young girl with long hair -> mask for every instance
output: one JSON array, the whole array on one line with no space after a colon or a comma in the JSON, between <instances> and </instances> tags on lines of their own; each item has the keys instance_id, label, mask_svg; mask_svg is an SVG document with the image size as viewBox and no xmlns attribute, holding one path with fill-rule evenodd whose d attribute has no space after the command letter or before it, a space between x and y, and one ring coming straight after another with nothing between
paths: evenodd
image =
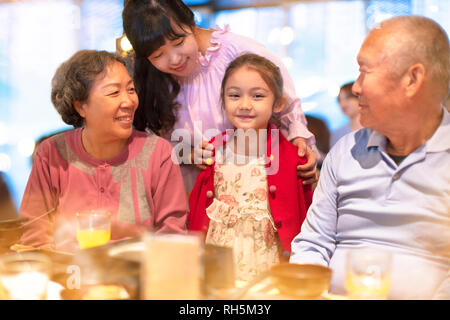
<instances>
[{"instance_id":1,"label":"young girl with long hair","mask_svg":"<svg viewBox=\"0 0 450 320\"><path fill-rule=\"evenodd\" d=\"M274 112L279 111L285 106L285 99L283 95L283 80L279 68L267 59L254 54L245 54L234 60L227 69L222 83L221 96L222 104L228 119L236 130L229 130L213 138L210 143L214 145L215 162L200 173L190 197L189 230L205 232L205 243L233 248L237 279L247 281L280 262L280 258L290 252L290 243L298 233L312 199L311 185L304 186L301 178L297 178L296 167L306 162L306 157L298 157L297 148L286 139L283 134L270 123Z\"/></svg>"},{"instance_id":2,"label":"young girl with long hair","mask_svg":"<svg viewBox=\"0 0 450 320\"><path fill-rule=\"evenodd\" d=\"M189 147L189 153L197 156L189 157L203 169L205 162L212 154L207 142L212 136L206 132L216 128L219 132L233 127L220 108L220 85L226 68L230 62L243 53L253 53L258 54L274 62L280 69L285 83L284 92L287 104L279 116L281 130L298 148L299 155L306 155L307 163L298 167L298 172L307 184L316 182L315 156L309 146L314 145L314 136L307 130L305 117L301 108L300 99L296 96L294 85L281 60L261 44L251 39L229 32L227 28L223 30L202 29L195 25L193 12L180 0L154 0L150 1L127 0L122 14L124 30L134 49L134 77L140 102L134 121L134 126L140 130L150 130L169 139L176 128L187 130L192 138L182 141L190 146L194 146L194 136L200 137L201 142L194 153ZM186 189L190 191L200 170L192 165L181 167Z\"/></svg>"}]
</instances>

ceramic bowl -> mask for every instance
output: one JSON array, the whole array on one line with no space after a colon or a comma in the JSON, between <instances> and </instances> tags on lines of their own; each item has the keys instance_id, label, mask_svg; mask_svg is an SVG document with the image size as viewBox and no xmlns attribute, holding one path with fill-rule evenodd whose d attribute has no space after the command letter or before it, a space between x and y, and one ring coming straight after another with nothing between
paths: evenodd
<instances>
[{"instance_id":1,"label":"ceramic bowl","mask_svg":"<svg viewBox=\"0 0 450 320\"><path fill-rule=\"evenodd\" d=\"M270 271L272 280L274 284L280 292L282 294L296 297L302 299L316 299L325 291L329 289L329 286L332 272L330 268L318 265L306 264L300 264L282 263L272 267Z\"/></svg>"}]
</instances>

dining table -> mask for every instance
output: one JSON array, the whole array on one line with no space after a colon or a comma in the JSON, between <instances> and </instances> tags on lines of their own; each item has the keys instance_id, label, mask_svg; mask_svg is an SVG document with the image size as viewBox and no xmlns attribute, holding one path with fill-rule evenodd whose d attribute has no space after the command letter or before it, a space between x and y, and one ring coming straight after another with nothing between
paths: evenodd
<instances>
[{"instance_id":1,"label":"dining table","mask_svg":"<svg viewBox=\"0 0 450 320\"><path fill-rule=\"evenodd\" d=\"M81 249L72 253L15 244L10 247L9 251L2 254L9 254L27 252L35 252L46 255L51 261L51 273L48 289L47 300L84 300L83 294L87 288L95 286L118 286L125 289L127 294L123 299L130 300L138 300L143 299L142 290L142 254L144 250L144 245L141 238L135 238L86 249ZM205 273L201 284L202 294L201 299L208 300L297 300L301 298L280 293L268 273L263 274L252 281L247 282L234 279L229 259L223 259L230 253L222 248L207 245L205 249L205 253L202 261ZM324 300L347 300L346 296L332 294L325 290L321 295L311 299ZM82 281L77 285L73 286L74 271L80 272ZM100 295L97 299L104 299Z\"/></svg>"}]
</instances>

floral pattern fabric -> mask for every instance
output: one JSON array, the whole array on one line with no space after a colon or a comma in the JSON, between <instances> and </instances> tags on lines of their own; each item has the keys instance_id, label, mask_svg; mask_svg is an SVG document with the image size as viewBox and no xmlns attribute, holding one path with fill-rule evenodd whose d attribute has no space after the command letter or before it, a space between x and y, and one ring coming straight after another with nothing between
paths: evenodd
<instances>
[{"instance_id":1,"label":"floral pattern fabric","mask_svg":"<svg viewBox=\"0 0 450 320\"><path fill-rule=\"evenodd\" d=\"M279 255L281 251L281 246L275 225L271 214L267 196L267 178L263 158L256 158L243 165L224 162L224 164L216 163L214 176L215 198L213 202L205 211L210 219L209 227L205 243L233 248L235 267L236 279L246 281L250 280L260 273L267 270L273 265L279 263Z\"/></svg>"}]
</instances>

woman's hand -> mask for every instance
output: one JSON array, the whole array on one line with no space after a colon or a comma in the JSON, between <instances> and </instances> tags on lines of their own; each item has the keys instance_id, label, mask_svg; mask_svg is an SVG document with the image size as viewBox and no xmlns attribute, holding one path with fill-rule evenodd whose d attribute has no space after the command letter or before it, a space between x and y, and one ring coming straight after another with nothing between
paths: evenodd
<instances>
[{"instance_id":1,"label":"woman's hand","mask_svg":"<svg viewBox=\"0 0 450 320\"><path fill-rule=\"evenodd\" d=\"M200 144L193 148L193 150L191 154L191 163L202 170L206 169L206 165L211 165L213 162L212 157L213 153L212 151L214 148L212 144L211 144L207 141L202 141Z\"/></svg>"},{"instance_id":2,"label":"woman's hand","mask_svg":"<svg viewBox=\"0 0 450 320\"><path fill-rule=\"evenodd\" d=\"M307 146L305 138L298 137L294 139L293 138L292 143L298 147L298 155L301 157L306 156L307 160L305 164L297 166L297 173L299 177L303 179L303 184L312 184L318 181L317 175L316 158L314 153L311 148Z\"/></svg>"}]
</instances>

